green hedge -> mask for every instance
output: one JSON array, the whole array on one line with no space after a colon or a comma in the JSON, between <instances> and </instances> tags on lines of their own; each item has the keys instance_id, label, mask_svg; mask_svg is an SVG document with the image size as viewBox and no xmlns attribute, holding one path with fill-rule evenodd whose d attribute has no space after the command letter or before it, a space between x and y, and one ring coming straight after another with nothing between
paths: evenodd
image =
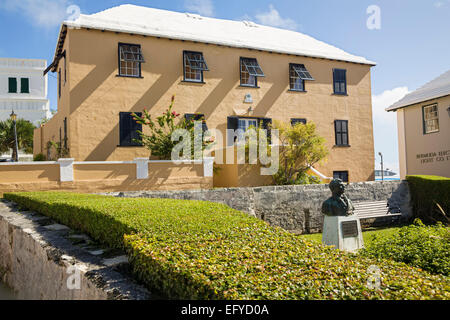
<instances>
[{"instance_id":1,"label":"green hedge","mask_svg":"<svg viewBox=\"0 0 450 320\"><path fill-rule=\"evenodd\" d=\"M435 274L442 274L448 276L450 275L450 229L440 223L430 226L425 226L418 218L413 225L403 227L386 236L372 235L371 241L365 242L366 248L360 252L364 255L377 258L384 258L391 259L421 268Z\"/></svg>"},{"instance_id":2,"label":"green hedge","mask_svg":"<svg viewBox=\"0 0 450 320\"><path fill-rule=\"evenodd\" d=\"M320 244L304 240L300 237L270 226L264 222L221 204L197 201L162 199L146 199L116 198L94 195L84 195L64 193L39 192L35 193L9 193L4 196L28 209L40 212L74 228L87 233L95 239L111 246L127 249L134 274L152 290L157 290L170 298L187 299L450 299L450 278L434 275L391 260L376 260L345 253ZM382 271L382 284L380 289L370 289L367 285L369 267L375 263Z\"/></svg>"},{"instance_id":3,"label":"green hedge","mask_svg":"<svg viewBox=\"0 0 450 320\"><path fill-rule=\"evenodd\" d=\"M407 176L406 178L409 184L410 188L415 218L418 218L427 224L431 223L435 223L438 221L448 224L450 221L450 178L434 176L418 175L411 176ZM442 213L441 209L444 211L445 215Z\"/></svg>"}]
</instances>

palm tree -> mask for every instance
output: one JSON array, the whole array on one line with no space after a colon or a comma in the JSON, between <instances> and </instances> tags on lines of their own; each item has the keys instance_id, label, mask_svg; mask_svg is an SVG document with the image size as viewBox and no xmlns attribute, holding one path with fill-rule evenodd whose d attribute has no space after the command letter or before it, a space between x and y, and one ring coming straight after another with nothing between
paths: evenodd
<instances>
[{"instance_id":1,"label":"palm tree","mask_svg":"<svg viewBox=\"0 0 450 320\"><path fill-rule=\"evenodd\" d=\"M18 146L19 150L22 150L27 153L33 153L33 138L35 126L30 122L21 118L16 121ZM9 119L5 121L0 121L0 153L8 152L12 148L12 158L16 159L15 141L14 130L14 125L13 120Z\"/></svg>"}]
</instances>

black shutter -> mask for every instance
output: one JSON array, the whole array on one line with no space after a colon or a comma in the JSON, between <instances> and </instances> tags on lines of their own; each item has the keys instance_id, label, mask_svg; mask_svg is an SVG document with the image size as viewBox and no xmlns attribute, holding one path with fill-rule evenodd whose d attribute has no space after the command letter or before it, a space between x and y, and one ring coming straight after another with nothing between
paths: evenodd
<instances>
[{"instance_id":1,"label":"black shutter","mask_svg":"<svg viewBox=\"0 0 450 320\"><path fill-rule=\"evenodd\" d=\"M135 145L137 146L141 145L139 142L143 141L138 131L142 132L142 124L137 123L136 120L134 120L130 112L131 129L132 127L131 136L131 142L130 140L131 145ZM134 113L139 117L142 117L142 113L138 112ZM133 141L136 140L138 141Z\"/></svg>"},{"instance_id":2,"label":"black shutter","mask_svg":"<svg viewBox=\"0 0 450 320\"><path fill-rule=\"evenodd\" d=\"M131 131L129 118L128 113L122 112L121 112L119 116L119 120L120 138L120 145L123 146L128 146L131 139L130 138L130 133Z\"/></svg>"},{"instance_id":3,"label":"black shutter","mask_svg":"<svg viewBox=\"0 0 450 320\"><path fill-rule=\"evenodd\" d=\"M29 90L29 79L27 78L21 78L21 93L30 93Z\"/></svg>"},{"instance_id":4,"label":"black shutter","mask_svg":"<svg viewBox=\"0 0 450 320\"><path fill-rule=\"evenodd\" d=\"M238 122L239 118L237 117L228 117L227 120L227 129L232 130L237 130L238 128Z\"/></svg>"},{"instance_id":5,"label":"black shutter","mask_svg":"<svg viewBox=\"0 0 450 320\"><path fill-rule=\"evenodd\" d=\"M271 129L272 119L268 118L264 118L260 120L262 122L260 122L263 129L267 130L267 138L270 144L271 142Z\"/></svg>"},{"instance_id":6,"label":"black shutter","mask_svg":"<svg viewBox=\"0 0 450 320\"><path fill-rule=\"evenodd\" d=\"M234 130L233 134L238 128L239 118L235 116L232 116L227 118L227 129L230 130ZM234 135L234 141L231 141L233 135L228 134L228 131L227 133L227 144L228 146L233 145L236 140L236 138Z\"/></svg>"},{"instance_id":7,"label":"black shutter","mask_svg":"<svg viewBox=\"0 0 450 320\"><path fill-rule=\"evenodd\" d=\"M59 69L58 74L58 94L60 98L61 96L61 69Z\"/></svg>"},{"instance_id":8,"label":"black shutter","mask_svg":"<svg viewBox=\"0 0 450 320\"><path fill-rule=\"evenodd\" d=\"M17 79L15 78L10 78L8 79L9 81L9 89L8 93L17 93Z\"/></svg>"}]
</instances>

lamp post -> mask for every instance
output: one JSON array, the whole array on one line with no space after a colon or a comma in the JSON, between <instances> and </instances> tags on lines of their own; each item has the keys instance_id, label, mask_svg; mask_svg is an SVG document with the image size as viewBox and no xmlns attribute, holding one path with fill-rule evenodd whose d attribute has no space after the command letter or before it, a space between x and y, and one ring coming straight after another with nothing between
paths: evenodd
<instances>
[{"instance_id":1,"label":"lamp post","mask_svg":"<svg viewBox=\"0 0 450 320\"><path fill-rule=\"evenodd\" d=\"M381 152L379 152L379 156L381 157L381 169L382 183L384 180L384 175L383 160L383 156Z\"/></svg>"},{"instance_id":2,"label":"lamp post","mask_svg":"<svg viewBox=\"0 0 450 320\"><path fill-rule=\"evenodd\" d=\"M14 112L13 109L10 117L13 122L14 126L14 130L15 148L15 159L12 159L16 162L18 162L18 146L17 131L16 124L17 116Z\"/></svg>"}]
</instances>

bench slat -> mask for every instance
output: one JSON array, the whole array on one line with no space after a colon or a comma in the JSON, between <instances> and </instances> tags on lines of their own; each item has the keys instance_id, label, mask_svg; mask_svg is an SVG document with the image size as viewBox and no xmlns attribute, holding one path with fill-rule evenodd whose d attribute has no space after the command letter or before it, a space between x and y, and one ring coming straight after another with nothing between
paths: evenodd
<instances>
[{"instance_id":1,"label":"bench slat","mask_svg":"<svg viewBox=\"0 0 450 320\"><path fill-rule=\"evenodd\" d=\"M361 219L379 218L388 217L394 217L401 216L401 213L390 213L390 208L387 201L375 201L371 202L356 202L353 204L355 208L354 214Z\"/></svg>"}]
</instances>

